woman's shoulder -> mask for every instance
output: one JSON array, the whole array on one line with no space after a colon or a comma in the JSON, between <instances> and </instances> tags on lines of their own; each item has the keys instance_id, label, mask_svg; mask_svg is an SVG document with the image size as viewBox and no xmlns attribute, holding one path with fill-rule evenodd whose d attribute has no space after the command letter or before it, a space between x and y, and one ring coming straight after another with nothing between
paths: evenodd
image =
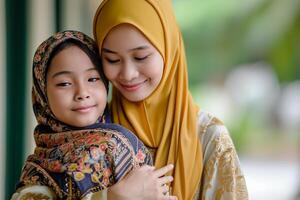
<instances>
[{"instance_id":1,"label":"woman's shoulder","mask_svg":"<svg viewBox=\"0 0 300 200\"><path fill-rule=\"evenodd\" d=\"M205 111L200 111L198 114L198 131L202 146L203 154L203 172L201 186L200 190L201 190L199 199L205 199L203 198L214 199L216 198L221 199L241 199L246 200L248 197L247 189L244 176L240 167L238 156L228 130L225 126L222 121L212 114Z\"/></svg>"},{"instance_id":2,"label":"woman's shoulder","mask_svg":"<svg viewBox=\"0 0 300 200\"><path fill-rule=\"evenodd\" d=\"M212 151L216 151L216 150L220 152L224 151L226 149L234 149L234 145L231 138L227 128L226 127L222 121L217 117L211 113L206 111L201 110L198 114L197 124L198 128L198 133L202 146L204 156L204 160L205 162L207 156L204 155L208 155L212 153Z\"/></svg>"},{"instance_id":3,"label":"woman's shoulder","mask_svg":"<svg viewBox=\"0 0 300 200\"><path fill-rule=\"evenodd\" d=\"M214 138L215 137L219 137L223 135L227 135L229 134L227 129L223 122L217 117L211 113L206 111L201 110L198 114L197 122L199 137L205 139L205 140Z\"/></svg>"}]
</instances>

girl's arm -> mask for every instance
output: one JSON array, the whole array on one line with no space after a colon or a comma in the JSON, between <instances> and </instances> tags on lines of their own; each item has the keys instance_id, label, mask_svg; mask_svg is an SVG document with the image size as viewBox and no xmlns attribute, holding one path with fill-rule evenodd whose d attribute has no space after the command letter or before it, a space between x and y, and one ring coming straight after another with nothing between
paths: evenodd
<instances>
[{"instance_id":1,"label":"girl's arm","mask_svg":"<svg viewBox=\"0 0 300 200\"><path fill-rule=\"evenodd\" d=\"M12 195L11 200L42 200L40 199L47 200L55 200L56 198L55 193L49 187L40 185L31 185L29 186L25 186L20 188Z\"/></svg>"}]
</instances>

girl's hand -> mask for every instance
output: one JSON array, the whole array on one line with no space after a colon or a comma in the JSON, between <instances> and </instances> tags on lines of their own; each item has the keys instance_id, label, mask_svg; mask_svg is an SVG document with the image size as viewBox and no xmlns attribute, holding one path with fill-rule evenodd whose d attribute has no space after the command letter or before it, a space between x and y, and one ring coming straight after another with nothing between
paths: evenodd
<instances>
[{"instance_id":1,"label":"girl's hand","mask_svg":"<svg viewBox=\"0 0 300 200\"><path fill-rule=\"evenodd\" d=\"M169 196L169 187L166 185L174 180L172 176L164 176L165 174L173 169L173 164L168 165L163 167L155 170L155 168L151 166L144 166L129 173L125 178L108 189L108 200L151 200L177 200L177 196Z\"/></svg>"}]
</instances>

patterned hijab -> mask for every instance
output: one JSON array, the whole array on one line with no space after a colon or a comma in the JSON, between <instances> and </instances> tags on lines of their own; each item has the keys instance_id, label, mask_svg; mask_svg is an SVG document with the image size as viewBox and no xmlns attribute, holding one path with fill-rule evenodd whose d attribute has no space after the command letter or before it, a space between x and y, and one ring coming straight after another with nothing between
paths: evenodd
<instances>
[{"instance_id":1,"label":"patterned hijab","mask_svg":"<svg viewBox=\"0 0 300 200\"><path fill-rule=\"evenodd\" d=\"M94 17L94 27L93 25L94 36L100 49L108 33L115 27L121 24L130 24L137 28L156 48L161 54L164 60L164 67L163 76L159 85L151 95L145 99L139 102L131 102L125 99L117 89L113 87L113 94L111 103L112 109L113 121L122 125L131 130L143 141L146 146L156 149L155 164L156 167L161 167L169 163L173 163L175 167L173 171L174 180L172 184L173 190L173 194L182 200L188 200L193 199L201 179L202 169L202 150L197 133L197 114L199 109L194 102L188 88L188 78L186 60L183 42L181 34L177 25L173 11L171 0L104 0L99 7Z\"/></svg>"},{"instance_id":2,"label":"patterned hijab","mask_svg":"<svg viewBox=\"0 0 300 200\"><path fill-rule=\"evenodd\" d=\"M20 186L36 184L47 185L51 187L60 198L68 196L70 188L66 182L70 179L77 192L76 198L83 197L88 193L98 191L110 186L125 176L131 170L144 164L152 164L152 159L150 154L143 144L139 141L137 137L126 129L115 124L107 123L109 116L107 112L94 124L84 128L75 128L63 123L56 118L50 110L46 94L46 81L47 67L57 46L69 40L84 45L99 62L98 50L95 43L92 39L80 32L76 31L63 31L55 34L42 43L38 48L34 56L33 63L33 80L32 97L33 107L38 123L34 131L34 135L36 146L34 153L28 157L22 172ZM108 85L102 71L101 66L96 66L99 70L100 75L106 86Z\"/></svg>"},{"instance_id":3,"label":"patterned hijab","mask_svg":"<svg viewBox=\"0 0 300 200\"><path fill-rule=\"evenodd\" d=\"M103 81L107 89L108 87L108 82L102 70L99 59L97 55L98 49L95 43L92 39L80 32L76 31L65 31L63 32L59 32L49 38L42 43L38 48L34 56L33 61L33 77L32 98L33 108L37 121L40 126L44 125L49 128L53 131L58 132L75 129L75 127L71 127L63 123L56 118L51 111L48 102L46 92L46 79L48 67L52 59L53 53L57 48L60 45L68 41L73 42L75 45L79 43L86 47L93 57L93 63L99 65L96 66ZM99 119L101 122L105 117ZM107 115L109 113L104 113Z\"/></svg>"}]
</instances>

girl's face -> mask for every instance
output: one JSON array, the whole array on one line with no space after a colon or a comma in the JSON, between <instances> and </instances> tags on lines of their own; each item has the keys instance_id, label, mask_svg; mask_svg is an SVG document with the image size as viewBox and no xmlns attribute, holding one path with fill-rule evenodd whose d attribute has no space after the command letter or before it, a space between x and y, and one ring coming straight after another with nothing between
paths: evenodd
<instances>
[{"instance_id":1,"label":"girl's face","mask_svg":"<svg viewBox=\"0 0 300 200\"><path fill-rule=\"evenodd\" d=\"M110 31L104 40L101 53L104 70L105 75L127 100L135 102L143 100L149 96L156 88L159 84L162 77L164 64L162 56L159 52L138 29L131 25L123 24L116 27Z\"/></svg>"},{"instance_id":2,"label":"girl's face","mask_svg":"<svg viewBox=\"0 0 300 200\"><path fill-rule=\"evenodd\" d=\"M53 57L52 61L51 61L47 75L47 96L51 111L55 115L57 119L69 125L77 127L84 127L95 123L99 117L103 114L107 100L107 92L105 86L100 77L99 73L86 53L76 46L70 46L63 50Z\"/></svg>"}]
</instances>

